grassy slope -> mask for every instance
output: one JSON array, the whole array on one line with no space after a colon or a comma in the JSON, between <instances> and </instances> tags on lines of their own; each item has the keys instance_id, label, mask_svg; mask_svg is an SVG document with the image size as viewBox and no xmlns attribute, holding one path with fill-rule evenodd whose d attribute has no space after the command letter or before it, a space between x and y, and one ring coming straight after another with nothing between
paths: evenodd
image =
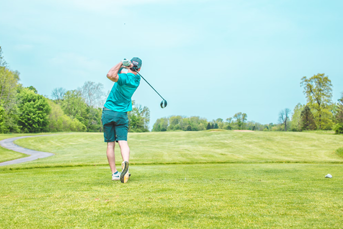
<instances>
[{"instance_id":1,"label":"grassy slope","mask_svg":"<svg viewBox=\"0 0 343 229\"><path fill-rule=\"evenodd\" d=\"M130 170L133 175L129 183L111 182L108 166L92 166L88 167L9 170L0 173L2 183L0 199L0 228L154 228L320 228L340 228L342 224L343 194L341 189L343 180L343 165L338 164L215 164L207 165L167 165L133 166ZM324 176L329 172L335 177L325 180Z\"/></svg>"},{"instance_id":2,"label":"grassy slope","mask_svg":"<svg viewBox=\"0 0 343 229\"><path fill-rule=\"evenodd\" d=\"M215 132L204 131L200 132L174 132L134 134L129 134L129 142L131 150L131 162L136 164L149 163L161 164L166 163L198 163L221 162L239 162L243 163L262 162L343 162L343 158L336 154L336 149L343 145L343 136L330 134L317 134L309 132L305 133L279 132L241 132L225 131ZM79 134L67 134L36 138L29 138L17 140L16 143L29 148L47 152L53 152L55 156L40 160L31 162L24 164L28 166L63 165L88 164L106 164L107 160L105 155L106 145L103 141L103 135L100 133L81 133ZM116 158L121 158L118 148L116 151Z\"/></svg>"},{"instance_id":3,"label":"grassy slope","mask_svg":"<svg viewBox=\"0 0 343 229\"><path fill-rule=\"evenodd\" d=\"M0 162L8 161L21 158L23 157L27 157L28 155L20 153L5 149L6 148L0 147ZM1 140L14 137L23 136L22 134L0 134L0 140Z\"/></svg>"}]
</instances>

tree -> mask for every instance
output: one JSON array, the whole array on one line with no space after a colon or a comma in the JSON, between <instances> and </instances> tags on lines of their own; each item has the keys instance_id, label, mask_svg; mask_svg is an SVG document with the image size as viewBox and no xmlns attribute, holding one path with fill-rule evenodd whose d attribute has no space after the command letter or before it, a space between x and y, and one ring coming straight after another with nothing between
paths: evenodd
<instances>
[{"instance_id":1,"label":"tree","mask_svg":"<svg viewBox=\"0 0 343 229\"><path fill-rule=\"evenodd\" d=\"M337 108L335 116L335 122L338 123L343 124L343 92L342 95L340 99L338 99Z\"/></svg>"},{"instance_id":2,"label":"tree","mask_svg":"<svg viewBox=\"0 0 343 229\"><path fill-rule=\"evenodd\" d=\"M206 128L207 130L212 129L211 123L209 121Z\"/></svg>"},{"instance_id":3,"label":"tree","mask_svg":"<svg viewBox=\"0 0 343 229\"><path fill-rule=\"evenodd\" d=\"M242 130L244 128L244 124L247 120L247 114L245 113L243 113L241 118L242 120Z\"/></svg>"},{"instance_id":4,"label":"tree","mask_svg":"<svg viewBox=\"0 0 343 229\"><path fill-rule=\"evenodd\" d=\"M138 104L136 105L134 101L132 101L132 102L134 106L132 110L128 113L129 123L129 131L132 132L145 132L149 131L150 113L150 111L148 107L144 106L144 107Z\"/></svg>"},{"instance_id":5,"label":"tree","mask_svg":"<svg viewBox=\"0 0 343 229\"><path fill-rule=\"evenodd\" d=\"M166 131L168 127L168 119L166 118L159 118L161 119L157 119L153 126L152 132L153 131Z\"/></svg>"},{"instance_id":6,"label":"tree","mask_svg":"<svg viewBox=\"0 0 343 229\"><path fill-rule=\"evenodd\" d=\"M66 89L65 89L61 87L59 88L55 88L52 92L52 96L51 94L52 99L59 101L61 101L63 98L66 92Z\"/></svg>"},{"instance_id":7,"label":"tree","mask_svg":"<svg viewBox=\"0 0 343 229\"><path fill-rule=\"evenodd\" d=\"M26 88L32 91L37 94L38 92L36 88L32 86L30 86Z\"/></svg>"},{"instance_id":8,"label":"tree","mask_svg":"<svg viewBox=\"0 0 343 229\"><path fill-rule=\"evenodd\" d=\"M2 49L0 45L0 67L6 67L7 65L7 64L3 56Z\"/></svg>"},{"instance_id":9,"label":"tree","mask_svg":"<svg viewBox=\"0 0 343 229\"><path fill-rule=\"evenodd\" d=\"M311 110L315 111L314 116L319 129L326 128L330 128L332 125L332 114L330 111L331 102L332 94L332 84L330 79L323 74L314 75L308 79L305 75L301 80L301 85L304 89L304 93L307 98L307 104Z\"/></svg>"},{"instance_id":10,"label":"tree","mask_svg":"<svg viewBox=\"0 0 343 229\"><path fill-rule=\"evenodd\" d=\"M5 125L8 132L19 132L20 130L18 124L18 116L17 99L16 95L19 84L18 85L19 77L19 72L10 70L6 67L6 63L2 56L1 46L0 48L0 106L4 108L3 115L4 127Z\"/></svg>"},{"instance_id":11,"label":"tree","mask_svg":"<svg viewBox=\"0 0 343 229\"><path fill-rule=\"evenodd\" d=\"M294 131L301 131L301 113L305 106L306 105L303 105L299 103L295 106L293 113L291 121L291 130Z\"/></svg>"},{"instance_id":12,"label":"tree","mask_svg":"<svg viewBox=\"0 0 343 229\"><path fill-rule=\"evenodd\" d=\"M181 130L182 128L182 123L183 117L181 116L170 116L169 119L169 123L168 130Z\"/></svg>"},{"instance_id":13,"label":"tree","mask_svg":"<svg viewBox=\"0 0 343 229\"><path fill-rule=\"evenodd\" d=\"M80 120L70 118L69 116L65 115L59 104L57 104L49 100L48 101L50 108L51 106L51 111L49 115L49 123L48 128L49 132L68 131L72 131L83 132L87 130L86 126L79 121Z\"/></svg>"},{"instance_id":14,"label":"tree","mask_svg":"<svg viewBox=\"0 0 343 229\"><path fill-rule=\"evenodd\" d=\"M81 92L81 96L84 98L87 105L93 107L103 107L104 103L104 97L105 93L103 91L104 86L100 83L90 82L92 81L88 81L83 84L82 88L77 89Z\"/></svg>"},{"instance_id":15,"label":"tree","mask_svg":"<svg viewBox=\"0 0 343 229\"><path fill-rule=\"evenodd\" d=\"M19 120L19 124L22 128L23 132L39 132L46 131L48 126L48 116L50 112L50 107L45 97L41 95L36 94L31 90L24 88L19 95L18 93L20 115Z\"/></svg>"},{"instance_id":16,"label":"tree","mask_svg":"<svg viewBox=\"0 0 343 229\"><path fill-rule=\"evenodd\" d=\"M301 130L314 130L316 129L316 125L315 122L314 117L309 106L306 105L302 111L301 114Z\"/></svg>"},{"instance_id":17,"label":"tree","mask_svg":"<svg viewBox=\"0 0 343 229\"><path fill-rule=\"evenodd\" d=\"M336 124L334 126L333 130L335 130L336 134L342 134L343 132L343 92L342 95L340 99L338 99L338 102L336 108L335 116L335 120Z\"/></svg>"},{"instance_id":18,"label":"tree","mask_svg":"<svg viewBox=\"0 0 343 229\"><path fill-rule=\"evenodd\" d=\"M81 92L77 90L70 90L65 93L61 102L61 107L65 114L69 116L73 119L74 118L76 118L87 127L88 121L87 104L85 103L84 98L81 97Z\"/></svg>"},{"instance_id":19,"label":"tree","mask_svg":"<svg viewBox=\"0 0 343 229\"><path fill-rule=\"evenodd\" d=\"M218 124L216 123L214 123L214 129L218 129Z\"/></svg>"},{"instance_id":20,"label":"tree","mask_svg":"<svg viewBox=\"0 0 343 229\"><path fill-rule=\"evenodd\" d=\"M227 123L226 129L231 130L232 128L231 124L232 122L232 117L226 119Z\"/></svg>"},{"instance_id":21,"label":"tree","mask_svg":"<svg viewBox=\"0 0 343 229\"><path fill-rule=\"evenodd\" d=\"M236 113L233 117L235 120L236 118L236 122L239 130L240 128L241 130L242 122L242 112L240 112Z\"/></svg>"},{"instance_id":22,"label":"tree","mask_svg":"<svg viewBox=\"0 0 343 229\"><path fill-rule=\"evenodd\" d=\"M5 109L0 105L0 133L7 133L8 131L8 129L6 125L5 126L6 113Z\"/></svg>"},{"instance_id":23,"label":"tree","mask_svg":"<svg viewBox=\"0 0 343 229\"><path fill-rule=\"evenodd\" d=\"M284 125L284 131L287 131L287 125L289 121L290 111L291 113L290 109L286 108L286 109L280 111L279 116L279 122Z\"/></svg>"}]
</instances>

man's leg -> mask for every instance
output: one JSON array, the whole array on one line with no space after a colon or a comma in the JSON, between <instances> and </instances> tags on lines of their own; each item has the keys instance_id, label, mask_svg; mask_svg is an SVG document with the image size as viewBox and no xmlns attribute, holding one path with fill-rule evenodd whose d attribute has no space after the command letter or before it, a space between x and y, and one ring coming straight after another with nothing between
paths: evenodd
<instances>
[{"instance_id":1,"label":"man's leg","mask_svg":"<svg viewBox=\"0 0 343 229\"><path fill-rule=\"evenodd\" d=\"M114 152L115 146L115 142L107 142L107 152L106 150L107 157L110 167L110 168L112 172L112 174L116 172L117 170L115 164L115 156Z\"/></svg>"},{"instance_id":2,"label":"man's leg","mask_svg":"<svg viewBox=\"0 0 343 229\"><path fill-rule=\"evenodd\" d=\"M129 148L127 141L120 141L119 139L118 143L120 147L122 157L123 161L125 161L129 162L130 149Z\"/></svg>"},{"instance_id":3,"label":"man's leg","mask_svg":"<svg viewBox=\"0 0 343 229\"><path fill-rule=\"evenodd\" d=\"M129 158L130 150L127 141L123 141L125 140L121 141L118 141L121 151L122 159L123 157L122 167L122 171L120 177L121 182L123 183L127 183L130 176L129 171Z\"/></svg>"}]
</instances>

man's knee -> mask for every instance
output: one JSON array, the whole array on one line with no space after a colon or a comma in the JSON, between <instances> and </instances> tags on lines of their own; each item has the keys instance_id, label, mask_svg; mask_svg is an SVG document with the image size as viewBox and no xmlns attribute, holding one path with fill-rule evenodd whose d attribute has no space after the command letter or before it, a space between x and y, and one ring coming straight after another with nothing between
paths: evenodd
<instances>
[{"instance_id":1,"label":"man's knee","mask_svg":"<svg viewBox=\"0 0 343 229\"><path fill-rule=\"evenodd\" d=\"M118 143L120 147L129 147L128 144L128 142L123 140L119 140Z\"/></svg>"}]
</instances>

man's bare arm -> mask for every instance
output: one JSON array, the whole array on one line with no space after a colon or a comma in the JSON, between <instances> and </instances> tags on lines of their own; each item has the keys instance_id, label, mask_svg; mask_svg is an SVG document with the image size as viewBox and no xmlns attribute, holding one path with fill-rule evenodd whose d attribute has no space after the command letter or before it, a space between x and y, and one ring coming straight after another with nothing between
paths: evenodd
<instances>
[{"instance_id":1,"label":"man's bare arm","mask_svg":"<svg viewBox=\"0 0 343 229\"><path fill-rule=\"evenodd\" d=\"M118 72L122 67L122 62L119 62L118 64L111 68L107 74L107 78L114 82L117 82L119 78L118 73Z\"/></svg>"}]
</instances>

